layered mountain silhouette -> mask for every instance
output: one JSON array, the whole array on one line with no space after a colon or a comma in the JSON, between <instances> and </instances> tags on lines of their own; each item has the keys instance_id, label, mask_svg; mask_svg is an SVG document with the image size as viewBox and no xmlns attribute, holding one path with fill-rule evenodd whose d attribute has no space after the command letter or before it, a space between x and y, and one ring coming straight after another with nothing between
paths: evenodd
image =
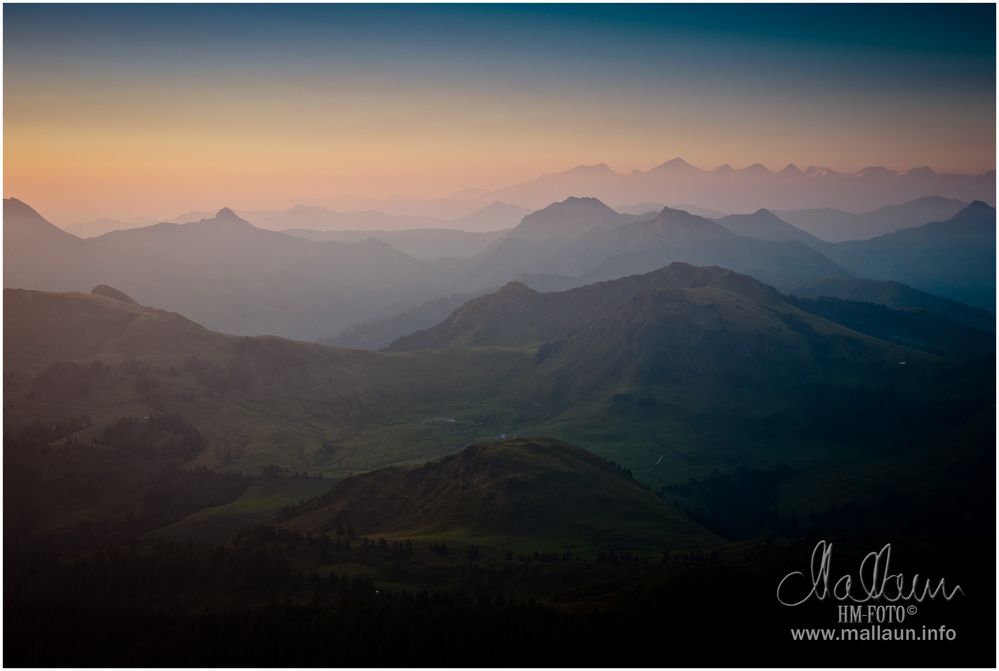
<instances>
[{"instance_id":1,"label":"layered mountain silhouette","mask_svg":"<svg viewBox=\"0 0 999 671\"><path fill-rule=\"evenodd\" d=\"M596 283L560 292L540 292L514 281L495 292L468 301L435 326L398 338L385 351L412 351L424 349L472 347L541 347L539 361L562 350L565 340L599 322L608 322L608 331L634 332L637 324L656 324L658 309L678 310L676 323L693 335L698 323L690 316L700 308L717 313L713 327L721 327L728 320L779 333L790 324L794 329L809 328L816 334L831 333L853 338L866 334L888 343L959 357L988 356L994 331L994 315L902 286L874 282L856 287L855 280L832 281L811 287L810 295L822 300L787 298L770 287L726 269L676 263L651 273ZM729 316L724 310L727 305L743 305ZM593 360L616 359L609 351ZM822 320L846 327L850 332L840 331ZM848 299L832 298L837 291ZM876 303L895 303L894 309ZM614 343L616 336L610 333L607 340ZM663 324L664 333L672 328Z\"/></svg>"},{"instance_id":2,"label":"layered mountain silhouette","mask_svg":"<svg viewBox=\"0 0 999 671\"><path fill-rule=\"evenodd\" d=\"M99 281L97 266L99 261L96 255L83 240L56 227L25 203L14 198L8 198L4 200L3 223L4 263L4 287L11 286L57 289L81 289L92 286ZM67 283L62 280L69 277L74 278Z\"/></svg>"},{"instance_id":3,"label":"layered mountain silhouette","mask_svg":"<svg viewBox=\"0 0 999 671\"><path fill-rule=\"evenodd\" d=\"M535 179L491 192L488 196L530 207L539 207L572 195L587 194L611 203L637 203L645 201L676 203L693 203L703 207L729 212L749 212L764 208L783 210L829 207L834 204L848 211L864 211L879 207L886 202L904 202L932 194L964 201L980 200L995 202L995 171L976 175L939 174L926 167L900 172L874 167L851 173L841 173L830 169L812 166L802 170L791 164L777 173L757 163L739 170L725 165L713 171L696 167L677 157L645 171L637 170L624 174L615 171L605 164L578 167L562 172L544 175Z\"/></svg>"},{"instance_id":4,"label":"layered mountain silhouette","mask_svg":"<svg viewBox=\"0 0 999 671\"><path fill-rule=\"evenodd\" d=\"M468 232L487 232L507 229L516 225L530 210L521 206L498 201L493 202L460 217L432 216L390 213L375 210L337 211L317 206L298 205L284 210L256 210L240 211L239 216L261 228L280 231L294 230L299 231L391 231L433 229L444 229ZM180 223L211 217L212 212L192 211L179 215L170 221Z\"/></svg>"},{"instance_id":5,"label":"layered mountain silhouette","mask_svg":"<svg viewBox=\"0 0 999 671\"><path fill-rule=\"evenodd\" d=\"M552 259L551 267L561 273L580 276L588 280L609 279L629 274L648 272L674 260L698 265L717 265L750 275L784 290L801 282L827 277L846 276L845 272L819 252L799 242L764 240L737 235L716 222L681 211L666 208L654 218L636 221L612 230L595 230L564 246Z\"/></svg>"},{"instance_id":6,"label":"layered mountain silhouette","mask_svg":"<svg viewBox=\"0 0 999 671\"><path fill-rule=\"evenodd\" d=\"M525 240L544 241L577 237L595 230L609 230L636 220L640 215L621 214L595 198L570 197L562 201L551 205L525 216L517 226L509 233L509 237Z\"/></svg>"},{"instance_id":7,"label":"layered mountain silhouette","mask_svg":"<svg viewBox=\"0 0 999 671\"><path fill-rule=\"evenodd\" d=\"M81 238L95 237L112 231L152 225L159 222L154 218L148 217L141 217L125 220L104 217L85 222L68 225L65 230Z\"/></svg>"},{"instance_id":8,"label":"layered mountain silhouette","mask_svg":"<svg viewBox=\"0 0 999 671\"><path fill-rule=\"evenodd\" d=\"M561 292L538 292L519 282L511 282L495 292L467 302L434 327L401 338L388 347L388 352L447 347L500 345L505 346L536 345L570 335L585 325L609 314L641 293L658 289L708 287L731 288L748 279L721 268L705 268L682 263L675 263L651 273L595 283ZM773 291L753 282L753 288L768 298Z\"/></svg>"},{"instance_id":9,"label":"layered mountain silhouette","mask_svg":"<svg viewBox=\"0 0 999 671\"><path fill-rule=\"evenodd\" d=\"M534 213L469 265L469 281L479 285L500 284L516 275L527 274L563 275L577 278L578 284L651 271L675 260L702 265L719 265L752 275L781 288L790 288L802 282L847 274L814 249L795 241L764 240L736 235L718 223L683 211L666 208L657 214L620 215L595 199L571 198ZM538 235L532 231L560 231L558 236Z\"/></svg>"},{"instance_id":10,"label":"layered mountain silhouette","mask_svg":"<svg viewBox=\"0 0 999 671\"><path fill-rule=\"evenodd\" d=\"M991 311L973 308L959 302L928 293L898 282L849 278L847 279L829 279L802 286L795 290L795 295L807 298L827 297L856 302L870 303L906 311L925 311L985 332L995 331L996 315Z\"/></svg>"},{"instance_id":11,"label":"layered mountain silhouette","mask_svg":"<svg viewBox=\"0 0 999 671\"><path fill-rule=\"evenodd\" d=\"M866 240L850 241L831 246L820 246L824 253L857 277L896 281L976 307L995 310L995 262L996 210L977 200L947 220L897 231Z\"/></svg>"},{"instance_id":12,"label":"layered mountain silhouette","mask_svg":"<svg viewBox=\"0 0 999 671\"><path fill-rule=\"evenodd\" d=\"M954 348L967 327L938 317L882 308L875 314L855 308L866 304L824 299L820 305L789 299L768 285L726 269L675 264L657 272L548 295L514 284L463 305L440 325L399 342L385 355L267 337L238 337L215 333L180 315L136 304L116 288L98 287L94 293L59 293L9 289L5 291L5 408L27 423L34 417L90 415L95 424L79 432L79 439L100 442L104 425L163 412L182 416L204 436L204 451L190 457L202 465L254 473L267 465L341 473L438 458L467 444L500 435L545 435L572 442L613 460L654 483L677 482L742 463L770 465L828 460L839 444L880 450L947 430L991 402L991 368L979 359L990 350ZM650 471L664 453L669 459Z\"/></svg>"},{"instance_id":13,"label":"layered mountain silhouette","mask_svg":"<svg viewBox=\"0 0 999 671\"><path fill-rule=\"evenodd\" d=\"M825 241L834 242L867 239L902 229L948 219L967 206L967 202L953 198L945 198L938 196L927 196L897 205L886 205L869 212L853 213L831 208L824 208L776 212L778 216L797 227Z\"/></svg>"},{"instance_id":14,"label":"layered mountain silhouette","mask_svg":"<svg viewBox=\"0 0 999 671\"><path fill-rule=\"evenodd\" d=\"M492 292L484 290L480 292L454 294L433 299L414 308L388 318L372 321L349 328L338 334L321 340L326 344L340 347L379 350L385 348L402 336L435 326L447 318L452 312L480 294Z\"/></svg>"},{"instance_id":15,"label":"layered mountain silhouette","mask_svg":"<svg viewBox=\"0 0 999 671\"><path fill-rule=\"evenodd\" d=\"M313 338L398 310L397 305L418 304L446 291L441 272L430 264L407 255L379 240L367 239L355 243L315 242L255 227L225 207L212 217L185 224L163 223L135 229L116 231L84 241L57 229L19 201L5 200L5 239L9 262L5 265L5 286L54 290L80 290L99 284L113 285L142 303L179 311L215 329L240 334L271 333Z\"/></svg>"},{"instance_id":16,"label":"layered mountain silhouette","mask_svg":"<svg viewBox=\"0 0 999 671\"><path fill-rule=\"evenodd\" d=\"M994 237L994 210L981 203L968 208L948 224L927 225L860 242L829 244L796 229L766 210L712 220L671 208L641 215L622 215L595 198L568 198L529 215L510 231L485 235L448 231L385 231L382 241L359 233L343 233L344 241L311 240L256 227L229 209L187 224L164 223L111 233L84 240L61 231L20 201L5 199L6 286L50 290L81 290L100 284L114 286L142 303L180 312L213 329L238 334L270 333L308 339L330 338L353 327L371 323L384 323L373 343L384 345L409 330L433 324L442 314L432 309L434 299L481 292L517 279L540 288L563 288L650 272L674 261L730 268L787 292L833 279L870 278L903 282L926 291L987 308L994 291L993 261L985 251ZM472 258L430 259L402 253L384 239L429 258L436 249L467 255L486 244L486 249ZM428 304L429 317L410 312ZM395 315L411 314L393 322Z\"/></svg>"},{"instance_id":17,"label":"layered mountain silhouette","mask_svg":"<svg viewBox=\"0 0 999 671\"><path fill-rule=\"evenodd\" d=\"M761 209L751 214L735 214L717 218L718 223L734 233L748 237L765 240L784 241L794 240L808 244L819 242L817 237L792 225L766 209Z\"/></svg>"}]
</instances>

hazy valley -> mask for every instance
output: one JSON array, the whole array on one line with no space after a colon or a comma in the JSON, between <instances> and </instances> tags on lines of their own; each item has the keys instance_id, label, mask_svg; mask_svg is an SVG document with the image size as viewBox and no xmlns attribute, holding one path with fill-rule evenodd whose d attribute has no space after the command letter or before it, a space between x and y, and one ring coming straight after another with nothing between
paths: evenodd
<instances>
[{"instance_id":1,"label":"hazy valley","mask_svg":"<svg viewBox=\"0 0 999 671\"><path fill-rule=\"evenodd\" d=\"M217 646L188 633L165 648L137 630L118 630L115 656L86 642L108 617L127 612L151 629L149 603L175 609L171 627L199 627L219 597L279 630L288 619L361 611L386 620L432 611L482 646L482 628L522 637L506 618L525 618L538 638L516 646L555 660L545 632L577 642L578 654L608 659L612 648L586 639L595 621L648 656L646 621L683 624L654 605L650 593L674 602L696 583L720 599L728 575L761 587L784 552L804 553L809 538L853 527L865 535L894 533L925 550L924 534L979 538L976 514L995 491L987 476L994 467L995 210L984 203L925 197L863 213L758 209L747 214L694 213L649 202L618 210L587 194L526 211L488 231L437 225L360 231L339 227L307 208L293 210L316 218L280 232L274 220L225 208L184 223L154 223L83 238L57 228L23 201L4 199L4 375L5 499L8 574L34 589L12 593L25 616L26 653L51 659L40 622L51 621L94 661L137 659L145 645L180 663L216 653ZM163 575L162 587L116 579L112 602L94 594L107 575ZM616 628L592 613L637 602ZM247 621L222 617L223 636L242 641ZM318 649L288 632L308 664ZM348 646L352 620L342 620L335 646ZM69 635L76 608L93 624ZM423 651L423 658L445 661L470 654Z\"/></svg>"}]
</instances>

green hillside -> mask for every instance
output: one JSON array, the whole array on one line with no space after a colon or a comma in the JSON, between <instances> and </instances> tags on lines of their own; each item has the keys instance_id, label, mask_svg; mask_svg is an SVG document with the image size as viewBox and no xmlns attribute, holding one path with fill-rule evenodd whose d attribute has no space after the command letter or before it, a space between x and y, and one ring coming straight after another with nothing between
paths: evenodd
<instances>
[{"instance_id":1,"label":"green hillside","mask_svg":"<svg viewBox=\"0 0 999 671\"><path fill-rule=\"evenodd\" d=\"M677 510L664 503L617 466L575 446L549 439L532 438L474 444L457 453L423 465L384 469L342 480L333 489L303 508L300 514L288 523L291 527L323 533L348 525L359 534L416 537L450 537L511 545L531 543L533 547L646 549L698 546L718 541Z\"/></svg>"},{"instance_id":2,"label":"green hillside","mask_svg":"<svg viewBox=\"0 0 999 671\"><path fill-rule=\"evenodd\" d=\"M926 440L940 439L994 403L991 357L975 359L950 347L917 349L892 342L881 315L872 328L852 311L808 309L753 279L724 269L674 264L656 272L557 293L541 293L515 286L471 301L424 335L436 348L382 353L335 348L272 337L238 337L213 333L179 315L141 306L105 287L97 294L5 291L5 431L38 477L39 514L25 523L36 530L69 529L123 507L135 511L142 532L177 524L205 499L218 509L177 527L200 537L204 528L231 534L241 520L273 519L284 506L315 495L312 477L338 480L392 466L421 465L497 437L544 436L570 443L617 463L654 489L740 468L843 468L900 453ZM217 500L196 491L189 507L147 513L154 481L197 469L251 479ZM111 484L63 496L60 482L80 467L97 481L106 476ZM280 496L261 496L246 490L260 478L291 478ZM940 333L914 332L943 344Z\"/></svg>"}]
</instances>

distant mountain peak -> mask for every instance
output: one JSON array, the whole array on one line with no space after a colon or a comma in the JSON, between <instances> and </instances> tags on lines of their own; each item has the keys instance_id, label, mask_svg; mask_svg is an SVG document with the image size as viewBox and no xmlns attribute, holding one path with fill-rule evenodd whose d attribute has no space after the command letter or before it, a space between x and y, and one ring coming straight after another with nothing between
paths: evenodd
<instances>
[{"instance_id":1,"label":"distant mountain peak","mask_svg":"<svg viewBox=\"0 0 999 671\"><path fill-rule=\"evenodd\" d=\"M702 222L709 225L715 223L710 220L691 213L685 210L666 206L659 213L658 219L664 220L678 220Z\"/></svg>"},{"instance_id":2,"label":"distant mountain peak","mask_svg":"<svg viewBox=\"0 0 999 671\"><path fill-rule=\"evenodd\" d=\"M839 175L840 173L829 168L818 166L808 166L805 171L805 174L809 176L817 176L822 177L826 176Z\"/></svg>"},{"instance_id":3,"label":"distant mountain peak","mask_svg":"<svg viewBox=\"0 0 999 671\"><path fill-rule=\"evenodd\" d=\"M579 165L561 174L617 174L605 163L597 163L599 164L587 165Z\"/></svg>"},{"instance_id":4,"label":"distant mountain peak","mask_svg":"<svg viewBox=\"0 0 999 671\"><path fill-rule=\"evenodd\" d=\"M586 196L570 196L561 201L555 202L550 204L544 208L528 215L528 217L534 217L540 213L575 212L616 212L598 198Z\"/></svg>"},{"instance_id":5,"label":"distant mountain peak","mask_svg":"<svg viewBox=\"0 0 999 671\"><path fill-rule=\"evenodd\" d=\"M33 236L45 236L51 240L73 241L74 244L81 242L80 239L49 222L32 207L19 199L11 197L3 200L4 237L5 243L9 240L8 235L16 232Z\"/></svg>"},{"instance_id":6,"label":"distant mountain peak","mask_svg":"<svg viewBox=\"0 0 999 671\"><path fill-rule=\"evenodd\" d=\"M534 294L538 292L530 288L521 282L517 281L510 281L497 290L496 295L511 296L521 294Z\"/></svg>"},{"instance_id":7,"label":"distant mountain peak","mask_svg":"<svg viewBox=\"0 0 999 671\"><path fill-rule=\"evenodd\" d=\"M676 157L660 164L651 170L653 171L676 170L697 170L697 168L682 158L680 157Z\"/></svg>"},{"instance_id":8,"label":"distant mountain peak","mask_svg":"<svg viewBox=\"0 0 999 671\"><path fill-rule=\"evenodd\" d=\"M249 222L242 218L234 211L228 207L223 207L212 218L203 218L194 223L202 225L215 226L225 225L232 226L252 226Z\"/></svg>"},{"instance_id":9,"label":"distant mountain peak","mask_svg":"<svg viewBox=\"0 0 999 671\"><path fill-rule=\"evenodd\" d=\"M588 196L570 196L562 201L550 205L550 207L561 205L574 204L582 204L599 205L605 207L609 207L597 198Z\"/></svg>"},{"instance_id":10,"label":"distant mountain peak","mask_svg":"<svg viewBox=\"0 0 999 671\"><path fill-rule=\"evenodd\" d=\"M4 212L7 217L14 215L28 216L34 219L43 219L39 213L26 203L14 197L4 198Z\"/></svg>"},{"instance_id":11,"label":"distant mountain peak","mask_svg":"<svg viewBox=\"0 0 999 671\"><path fill-rule=\"evenodd\" d=\"M991 220L994 222L996 215L996 209L984 202L979 200L975 200L954 215L951 221L959 222L972 220L976 221Z\"/></svg>"},{"instance_id":12,"label":"distant mountain peak","mask_svg":"<svg viewBox=\"0 0 999 671\"><path fill-rule=\"evenodd\" d=\"M778 173L786 176L793 175L803 175L802 171L793 163L789 163Z\"/></svg>"}]
</instances>

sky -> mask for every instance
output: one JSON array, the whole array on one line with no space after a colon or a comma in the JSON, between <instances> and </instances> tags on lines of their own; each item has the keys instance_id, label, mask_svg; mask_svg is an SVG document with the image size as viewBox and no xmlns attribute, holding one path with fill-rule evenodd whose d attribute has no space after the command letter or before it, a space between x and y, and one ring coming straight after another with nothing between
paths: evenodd
<instances>
[{"instance_id":1,"label":"sky","mask_svg":"<svg viewBox=\"0 0 999 671\"><path fill-rule=\"evenodd\" d=\"M581 164L606 163L620 172L649 168L678 155L705 169L725 163L740 167L759 162L777 170L790 162L850 171L874 164L899 169L928 165L941 172L977 173L995 168L995 5L40 5L4 4L4 195L18 197L61 224L103 217L173 217L181 212L229 205L243 209L282 208L301 203L336 207L354 198L439 198L466 188L494 189Z\"/></svg>"}]
</instances>

